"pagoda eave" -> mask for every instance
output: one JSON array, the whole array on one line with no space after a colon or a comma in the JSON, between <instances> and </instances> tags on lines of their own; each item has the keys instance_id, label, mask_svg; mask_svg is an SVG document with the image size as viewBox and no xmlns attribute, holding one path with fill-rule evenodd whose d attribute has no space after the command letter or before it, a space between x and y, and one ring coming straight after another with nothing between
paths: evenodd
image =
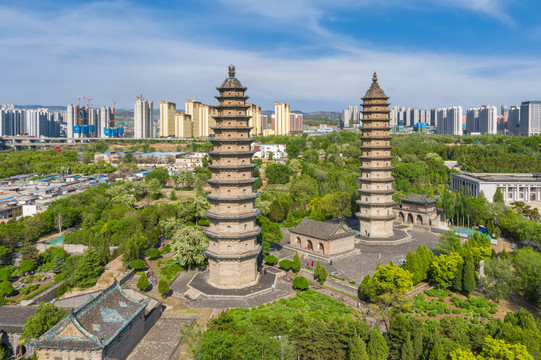
<instances>
[{"instance_id":1,"label":"pagoda eave","mask_svg":"<svg viewBox=\"0 0 541 360\"><path fill-rule=\"evenodd\" d=\"M231 127L225 126L214 126L216 127L211 127L209 128L215 131L218 130L218 131L237 130L250 130L254 128L255 127L247 126L229 126Z\"/></svg>"},{"instance_id":2,"label":"pagoda eave","mask_svg":"<svg viewBox=\"0 0 541 360\"><path fill-rule=\"evenodd\" d=\"M262 246L258 245L257 250L237 254L233 254L217 253L213 252L207 248L202 252L207 256L215 260L221 260L228 261L226 260L234 261L243 260L253 258L258 256L262 251Z\"/></svg>"},{"instance_id":3,"label":"pagoda eave","mask_svg":"<svg viewBox=\"0 0 541 360\"><path fill-rule=\"evenodd\" d=\"M244 169L253 168L257 167L257 164L234 165L217 165L211 164L207 166L207 167L212 170L239 170Z\"/></svg>"},{"instance_id":4,"label":"pagoda eave","mask_svg":"<svg viewBox=\"0 0 541 360\"><path fill-rule=\"evenodd\" d=\"M245 138L247 139L242 138L228 139L225 139L213 138L208 140L212 143L218 143L222 142L227 143L241 142L242 143L249 143L254 142L255 139L251 138Z\"/></svg>"},{"instance_id":5,"label":"pagoda eave","mask_svg":"<svg viewBox=\"0 0 541 360\"><path fill-rule=\"evenodd\" d=\"M229 180L207 179L207 183L211 184L220 185L230 185L255 183L259 178L250 178L241 179Z\"/></svg>"},{"instance_id":6,"label":"pagoda eave","mask_svg":"<svg viewBox=\"0 0 541 360\"><path fill-rule=\"evenodd\" d=\"M252 218L256 217L260 215L261 211L260 209L257 209L252 212L237 214L233 214L229 213L223 214L214 213L209 211L205 215L207 218L219 220L239 220Z\"/></svg>"},{"instance_id":7,"label":"pagoda eave","mask_svg":"<svg viewBox=\"0 0 541 360\"><path fill-rule=\"evenodd\" d=\"M219 196L211 194L210 194L204 196L211 201L235 202L239 201L254 200L259 197L259 193L252 193L251 195L243 196L232 196L228 197L224 196Z\"/></svg>"},{"instance_id":8,"label":"pagoda eave","mask_svg":"<svg viewBox=\"0 0 541 360\"><path fill-rule=\"evenodd\" d=\"M378 166L372 167L361 166L357 167L361 170L370 171L391 171L395 168L392 166ZM363 179L364 181L364 178Z\"/></svg>"},{"instance_id":9,"label":"pagoda eave","mask_svg":"<svg viewBox=\"0 0 541 360\"><path fill-rule=\"evenodd\" d=\"M381 195L387 194L391 194L395 193L395 190L393 189L387 189L377 190L379 189L373 190L367 190L359 188L358 187L357 191L362 194L383 194ZM394 205L394 202L393 203Z\"/></svg>"},{"instance_id":10,"label":"pagoda eave","mask_svg":"<svg viewBox=\"0 0 541 360\"><path fill-rule=\"evenodd\" d=\"M395 204L395 202L394 201L386 202L368 202L360 200L356 200L356 203L360 206L358 207L382 208L386 208L390 206L394 206Z\"/></svg>"},{"instance_id":11,"label":"pagoda eave","mask_svg":"<svg viewBox=\"0 0 541 360\"><path fill-rule=\"evenodd\" d=\"M208 237L214 239L235 240L244 241L244 239L257 237L261 232L261 228L259 227L253 231L242 233L228 234L230 233L217 233L212 231L208 229L202 232Z\"/></svg>"},{"instance_id":12,"label":"pagoda eave","mask_svg":"<svg viewBox=\"0 0 541 360\"><path fill-rule=\"evenodd\" d=\"M249 155L251 156L256 153L253 151L231 152L213 151L211 151L210 150L209 155L214 156L224 156L243 155Z\"/></svg>"},{"instance_id":13,"label":"pagoda eave","mask_svg":"<svg viewBox=\"0 0 541 360\"><path fill-rule=\"evenodd\" d=\"M382 215L378 216L368 215L363 215L359 213L356 213L356 217L360 219L361 220L368 220L368 221L372 220L379 221L388 221L393 220L397 217L394 214L390 215Z\"/></svg>"}]
</instances>

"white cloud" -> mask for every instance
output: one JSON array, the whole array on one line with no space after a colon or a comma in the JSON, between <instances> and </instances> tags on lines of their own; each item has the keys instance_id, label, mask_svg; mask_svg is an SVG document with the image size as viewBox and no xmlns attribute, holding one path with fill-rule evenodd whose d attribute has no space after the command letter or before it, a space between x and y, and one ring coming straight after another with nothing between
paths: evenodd
<instances>
[{"instance_id":1,"label":"white cloud","mask_svg":"<svg viewBox=\"0 0 541 360\"><path fill-rule=\"evenodd\" d=\"M233 49L221 46L215 41L199 37L196 25L184 17L172 33L164 23L156 22L142 9L115 2L91 4L80 8L65 9L59 13L45 15L37 12L0 8L0 48L3 54L0 58L4 86L0 88L0 104L8 101L20 104L40 103L47 105L69 103L69 99L57 96L81 94L92 97L96 105L110 105L113 98L119 99L119 107L130 108L140 90L145 97L155 101L165 100L177 102L179 109L187 98L215 104L216 88L227 75L227 65L236 64L238 77L247 87L250 100L266 109L272 109L274 101L283 101L291 104L292 108L306 111L319 110L337 110L349 104L359 103L370 83L373 70L378 72L381 84L394 105L415 106L425 108L456 105L467 107L487 103L498 104L502 103L513 104L530 99L541 92L541 60L533 58L473 56L395 51L383 51L377 48L348 41L338 42L332 33L322 40L322 45L341 48L340 55L313 56L308 58L290 57L286 51L279 52ZM301 16L307 3L301 2L302 7L290 8L297 18ZM311 14L316 18L318 13L315 9Z\"/></svg>"}]
</instances>

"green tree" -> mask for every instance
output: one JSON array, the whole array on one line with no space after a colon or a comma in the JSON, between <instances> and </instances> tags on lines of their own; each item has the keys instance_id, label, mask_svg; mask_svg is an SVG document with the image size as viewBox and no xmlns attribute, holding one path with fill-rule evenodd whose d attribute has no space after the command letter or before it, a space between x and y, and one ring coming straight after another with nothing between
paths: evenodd
<instances>
[{"instance_id":1,"label":"green tree","mask_svg":"<svg viewBox=\"0 0 541 360\"><path fill-rule=\"evenodd\" d=\"M511 260L502 257L501 259L496 258L487 260L485 263L485 276L482 280L486 291L487 296L497 300L510 295L513 294L516 288L515 283L516 280L515 275L511 267Z\"/></svg>"},{"instance_id":2,"label":"green tree","mask_svg":"<svg viewBox=\"0 0 541 360\"><path fill-rule=\"evenodd\" d=\"M389 353L389 348L385 340L381 334L378 327L375 327L370 333L369 339L367 347L367 351L370 359L373 360L387 360Z\"/></svg>"},{"instance_id":3,"label":"green tree","mask_svg":"<svg viewBox=\"0 0 541 360\"><path fill-rule=\"evenodd\" d=\"M145 256L151 259L157 258L161 256L161 251L155 248L150 248L152 249L148 249L145 253Z\"/></svg>"},{"instance_id":4,"label":"green tree","mask_svg":"<svg viewBox=\"0 0 541 360\"><path fill-rule=\"evenodd\" d=\"M155 170L150 173L148 173L145 177L145 182L149 183L152 179L157 179L161 187L165 187L167 184L168 179L169 181L169 175L167 169L163 167L157 167Z\"/></svg>"},{"instance_id":5,"label":"green tree","mask_svg":"<svg viewBox=\"0 0 541 360\"><path fill-rule=\"evenodd\" d=\"M54 274L58 274L62 272L64 267L65 261L65 259L60 255L56 255L56 256L53 261L51 268Z\"/></svg>"},{"instance_id":6,"label":"green tree","mask_svg":"<svg viewBox=\"0 0 541 360\"><path fill-rule=\"evenodd\" d=\"M281 164L272 163L268 165L265 169L265 174L267 178L269 184L285 184L289 182L290 170L288 166Z\"/></svg>"},{"instance_id":7,"label":"green tree","mask_svg":"<svg viewBox=\"0 0 541 360\"><path fill-rule=\"evenodd\" d=\"M286 149L287 154L289 159L296 159L300 153L300 150L298 146L294 143L289 143L291 144L287 144Z\"/></svg>"},{"instance_id":8,"label":"green tree","mask_svg":"<svg viewBox=\"0 0 541 360\"><path fill-rule=\"evenodd\" d=\"M493 202L498 203L504 203L504 198L500 188L498 186L496 190L496 191L493 197Z\"/></svg>"},{"instance_id":9,"label":"green tree","mask_svg":"<svg viewBox=\"0 0 541 360\"><path fill-rule=\"evenodd\" d=\"M279 225L273 222L268 218L264 216L259 216L256 221L261 228L261 232L258 236L258 241L263 247L263 254L267 254L270 249L270 244L279 244L283 238L283 234L281 230Z\"/></svg>"},{"instance_id":10,"label":"green tree","mask_svg":"<svg viewBox=\"0 0 541 360\"><path fill-rule=\"evenodd\" d=\"M0 283L0 297L8 296L6 297L8 297L12 295L15 291L10 281L4 281Z\"/></svg>"},{"instance_id":11,"label":"green tree","mask_svg":"<svg viewBox=\"0 0 541 360\"><path fill-rule=\"evenodd\" d=\"M139 278L136 285L141 291L146 291L146 288L147 290L150 284L146 273L147 272L143 272L141 276Z\"/></svg>"},{"instance_id":12,"label":"green tree","mask_svg":"<svg viewBox=\"0 0 541 360\"><path fill-rule=\"evenodd\" d=\"M206 258L203 252L208 246L208 240L204 234L195 227L183 226L173 232L170 244L176 260L183 268L191 268L199 266L205 262Z\"/></svg>"},{"instance_id":13,"label":"green tree","mask_svg":"<svg viewBox=\"0 0 541 360\"><path fill-rule=\"evenodd\" d=\"M387 265L378 265L372 280L374 295L384 302L388 304L400 294L402 294L412 289L413 287L412 279L413 275L408 271L401 268L391 263Z\"/></svg>"},{"instance_id":14,"label":"green tree","mask_svg":"<svg viewBox=\"0 0 541 360\"><path fill-rule=\"evenodd\" d=\"M9 248L2 246L0 246L0 265L6 263L9 255L11 254L11 250Z\"/></svg>"},{"instance_id":15,"label":"green tree","mask_svg":"<svg viewBox=\"0 0 541 360\"><path fill-rule=\"evenodd\" d=\"M374 299L375 295L374 287L373 282L371 276L368 274L364 276L364 277L360 284L359 289L359 293L362 298L372 301Z\"/></svg>"},{"instance_id":16,"label":"green tree","mask_svg":"<svg viewBox=\"0 0 541 360\"><path fill-rule=\"evenodd\" d=\"M32 261L35 265L39 260L39 252L35 247L28 243L27 243L18 251L20 252L22 256L22 260Z\"/></svg>"},{"instance_id":17,"label":"green tree","mask_svg":"<svg viewBox=\"0 0 541 360\"><path fill-rule=\"evenodd\" d=\"M169 198L169 200L174 201L178 200L177 199L176 193L174 189L172 190L171 190Z\"/></svg>"},{"instance_id":18,"label":"green tree","mask_svg":"<svg viewBox=\"0 0 541 360\"><path fill-rule=\"evenodd\" d=\"M349 341L348 351L348 355L347 360L370 360L366 349L366 345L364 341L358 336L354 334Z\"/></svg>"},{"instance_id":19,"label":"green tree","mask_svg":"<svg viewBox=\"0 0 541 360\"><path fill-rule=\"evenodd\" d=\"M472 293L476 286L475 271L475 269L472 261L466 261L464 265L463 281L463 285L462 287L464 292L468 295Z\"/></svg>"},{"instance_id":20,"label":"green tree","mask_svg":"<svg viewBox=\"0 0 541 360\"><path fill-rule=\"evenodd\" d=\"M158 287L158 291L164 299L165 298L166 298L170 290L168 280L164 278L162 278L159 280Z\"/></svg>"},{"instance_id":21,"label":"green tree","mask_svg":"<svg viewBox=\"0 0 541 360\"><path fill-rule=\"evenodd\" d=\"M22 338L26 340L37 338L42 335L59 322L67 315L67 311L61 308L58 308L52 304L43 302L38 305L34 316L29 317L23 328Z\"/></svg>"},{"instance_id":22,"label":"green tree","mask_svg":"<svg viewBox=\"0 0 541 360\"><path fill-rule=\"evenodd\" d=\"M541 305L541 254L537 253L531 248L527 247L517 251L513 262L518 278L518 284L520 288L525 294L529 300L537 306Z\"/></svg>"},{"instance_id":23,"label":"green tree","mask_svg":"<svg viewBox=\"0 0 541 360\"><path fill-rule=\"evenodd\" d=\"M344 219L347 217L351 216L351 194L341 191L339 191L334 193L325 195L322 199L322 203L321 206L323 211L327 217L334 218Z\"/></svg>"},{"instance_id":24,"label":"green tree","mask_svg":"<svg viewBox=\"0 0 541 360\"><path fill-rule=\"evenodd\" d=\"M464 266L462 262L459 262L455 272L454 277L452 281L452 288L456 291L460 292L463 288L463 278Z\"/></svg>"},{"instance_id":25,"label":"green tree","mask_svg":"<svg viewBox=\"0 0 541 360\"><path fill-rule=\"evenodd\" d=\"M23 260L19 266L19 270L24 273L27 272L33 271L35 268L35 263L29 260Z\"/></svg>"},{"instance_id":26,"label":"green tree","mask_svg":"<svg viewBox=\"0 0 541 360\"><path fill-rule=\"evenodd\" d=\"M416 360L413 343L412 339L410 334L407 334L406 340L402 347L401 351L400 360Z\"/></svg>"},{"instance_id":27,"label":"green tree","mask_svg":"<svg viewBox=\"0 0 541 360\"><path fill-rule=\"evenodd\" d=\"M300 258L298 254L298 252L297 251L293 257L292 266L293 271L296 273L297 273L300 271L301 267L301 263Z\"/></svg>"},{"instance_id":28,"label":"green tree","mask_svg":"<svg viewBox=\"0 0 541 360\"><path fill-rule=\"evenodd\" d=\"M403 268L413 274L412 280L413 284L417 284L423 280L423 262L419 254L409 251L406 257L406 262Z\"/></svg>"},{"instance_id":29,"label":"green tree","mask_svg":"<svg viewBox=\"0 0 541 360\"><path fill-rule=\"evenodd\" d=\"M284 259L279 262L279 266L286 271L289 271L291 269L292 265L292 261L288 259Z\"/></svg>"},{"instance_id":30,"label":"green tree","mask_svg":"<svg viewBox=\"0 0 541 360\"><path fill-rule=\"evenodd\" d=\"M485 338L482 350L480 354L480 359L487 359L489 360L494 359L513 360L517 359L524 360L531 360L535 359L528 353L526 346L519 344L512 344L508 343L504 340L494 339L490 336Z\"/></svg>"},{"instance_id":31,"label":"green tree","mask_svg":"<svg viewBox=\"0 0 541 360\"><path fill-rule=\"evenodd\" d=\"M461 243L459 234L452 230L440 234L439 240L435 247L435 250L440 252L444 254L447 254L452 251L456 252L460 252L461 248Z\"/></svg>"},{"instance_id":32,"label":"green tree","mask_svg":"<svg viewBox=\"0 0 541 360\"><path fill-rule=\"evenodd\" d=\"M328 272L324 266L320 265L320 263L318 259L317 264L314 273L314 275L321 285L323 285L328 276Z\"/></svg>"},{"instance_id":33,"label":"green tree","mask_svg":"<svg viewBox=\"0 0 541 360\"><path fill-rule=\"evenodd\" d=\"M286 216L286 212L279 200L278 201L277 199L272 202L270 207L268 216L271 221L274 222L282 222Z\"/></svg>"},{"instance_id":34,"label":"green tree","mask_svg":"<svg viewBox=\"0 0 541 360\"><path fill-rule=\"evenodd\" d=\"M443 288L447 288L451 286L459 263L463 262L462 258L457 252L451 252L448 254L441 255L434 260L431 265L430 271L430 275L432 279L438 283L439 287Z\"/></svg>"},{"instance_id":35,"label":"green tree","mask_svg":"<svg viewBox=\"0 0 541 360\"><path fill-rule=\"evenodd\" d=\"M77 261L75 268L73 272L73 278L77 286L83 288L87 288L95 285L102 273L104 268L101 258L95 250L89 248Z\"/></svg>"}]
</instances>

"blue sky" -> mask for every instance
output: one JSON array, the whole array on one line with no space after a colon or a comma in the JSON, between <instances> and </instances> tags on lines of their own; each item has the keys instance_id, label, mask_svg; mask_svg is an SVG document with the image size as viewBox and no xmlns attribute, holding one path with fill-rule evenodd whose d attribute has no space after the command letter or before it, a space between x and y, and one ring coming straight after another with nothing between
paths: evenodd
<instances>
[{"instance_id":1,"label":"blue sky","mask_svg":"<svg viewBox=\"0 0 541 360\"><path fill-rule=\"evenodd\" d=\"M452 106L513 105L525 100L541 100L541 0L274 0L225 0L147 1L1 0L0 5L0 66L2 70L1 103L57 105L65 105L73 101L67 96L80 95L91 97L95 106L109 105L117 98L119 107L130 108L140 91L147 99L174 101L179 109L187 98L215 105L216 88L227 75L227 67L231 62L237 66L237 76L248 89L249 100L265 109L272 109L275 101L288 102L292 108L304 111L339 110L350 104L357 104L370 84L372 72L377 70L381 85L390 97L393 105L427 108Z\"/></svg>"}]
</instances>

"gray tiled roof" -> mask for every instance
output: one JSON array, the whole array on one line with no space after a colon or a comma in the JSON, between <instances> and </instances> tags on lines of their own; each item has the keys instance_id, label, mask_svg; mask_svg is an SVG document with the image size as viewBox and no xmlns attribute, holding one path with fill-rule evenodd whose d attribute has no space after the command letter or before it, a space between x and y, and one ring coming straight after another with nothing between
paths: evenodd
<instances>
[{"instance_id":1,"label":"gray tiled roof","mask_svg":"<svg viewBox=\"0 0 541 360\"><path fill-rule=\"evenodd\" d=\"M356 234L356 232L352 230L346 228L340 224L324 222L313 220L308 218L304 218L295 228L290 229L291 233L302 235L323 240L333 240L340 239L351 236Z\"/></svg>"},{"instance_id":2,"label":"gray tiled roof","mask_svg":"<svg viewBox=\"0 0 541 360\"><path fill-rule=\"evenodd\" d=\"M437 202L438 200L427 195L411 193L406 197L400 198L402 202L412 203L421 204L433 204Z\"/></svg>"},{"instance_id":3,"label":"gray tiled roof","mask_svg":"<svg viewBox=\"0 0 541 360\"><path fill-rule=\"evenodd\" d=\"M104 348L119 334L124 327L128 325L139 312L143 311L149 300L148 298L141 301L131 298L123 291L115 280L113 284L96 297L91 299L83 305L74 311L43 335L30 342L32 346L40 348L67 349L97 349Z\"/></svg>"},{"instance_id":4,"label":"gray tiled roof","mask_svg":"<svg viewBox=\"0 0 541 360\"><path fill-rule=\"evenodd\" d=\"M28 318L34 315L37 307L7 306L0 306L0 331L3 331L13 333L22 333L22 326L26 323Z\"/></svg>"}]
</instances>

